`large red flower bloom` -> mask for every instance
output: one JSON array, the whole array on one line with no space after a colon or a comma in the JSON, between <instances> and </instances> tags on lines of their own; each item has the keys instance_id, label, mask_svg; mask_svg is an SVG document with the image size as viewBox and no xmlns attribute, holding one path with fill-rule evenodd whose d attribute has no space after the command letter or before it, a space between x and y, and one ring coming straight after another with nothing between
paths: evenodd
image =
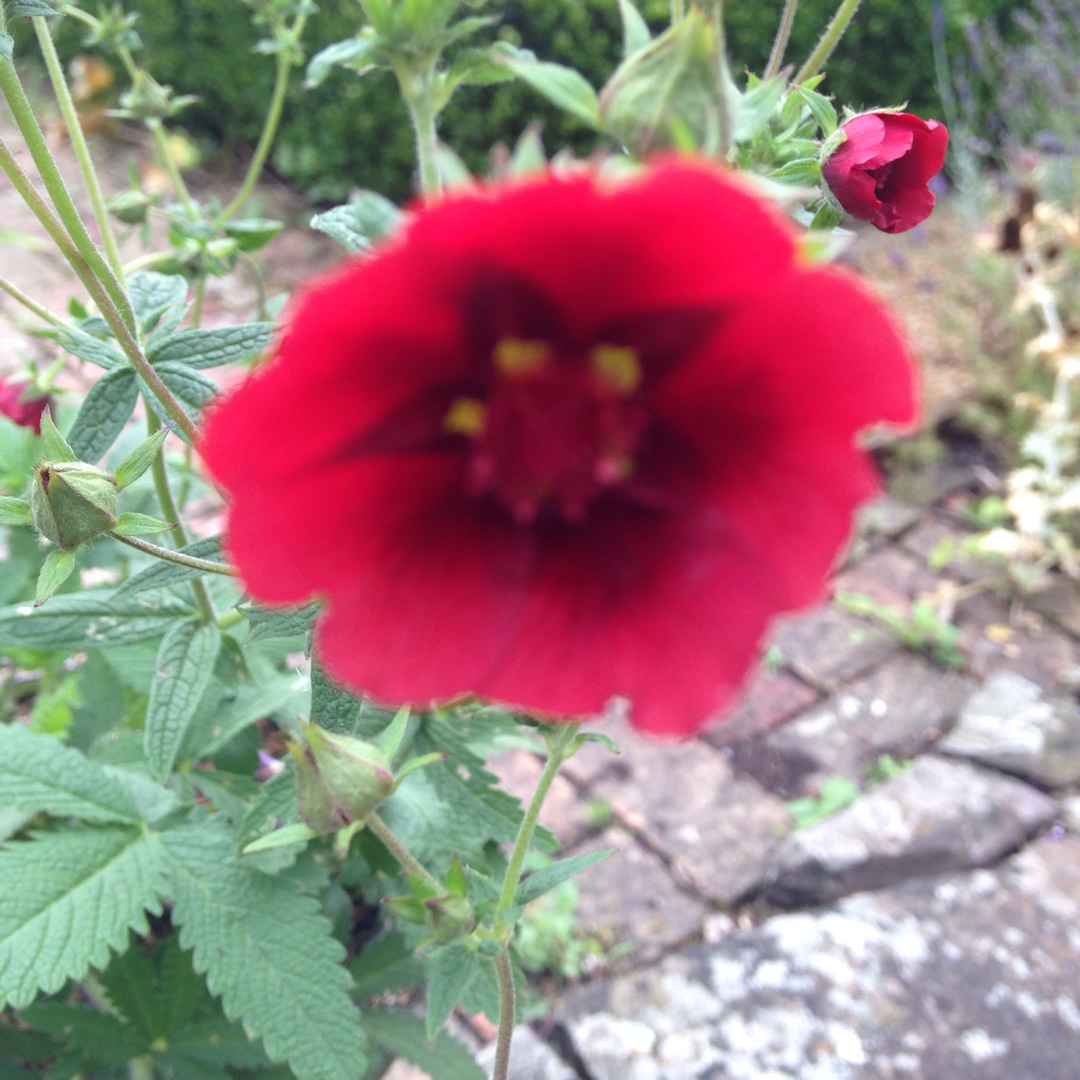
<instances>
[{"instance_id":1,"label":"large red flower bloom","mask_svg":"<svg viewBox=\"0 0 1080 1080\"><path fill-rule=\"evenodd\" d=\"M943 167L948 144L948 132L943 124L910 114L884 111L861 114L842 125L845 140L822 166L823 178L844 210L858 220L867 221L885 233L899 233L914 227L929 216L935 204L935 197L927 184Z\"/></svg>"},{"instance_id":2,"label":"large red flower bloom","mask_svg":"<svg viewBox=\"0 0 1080 1080\"><path fill-rule=\"evenodd\" d=\"M800 262L792 232L745 187L706 165L669 163L623 185L588 176L543 179L446 197L416 215L397 239L312 286L296 307L273 360L211 413L203 448L211 472L233 496L227 546L253 596L272 605L325 597L315 651L342 682L388 703L430 703L470 692L529 710L568 717L596 713L615 694L631 698L635 725L657 733L690 734L729 700L748 670L772 615L816 601L858 504L876 490L874 469L854 443L857 431L877 421L909 423L914 415L912 365L889 314L846 275Z\"/></svg>"}]
</instances>

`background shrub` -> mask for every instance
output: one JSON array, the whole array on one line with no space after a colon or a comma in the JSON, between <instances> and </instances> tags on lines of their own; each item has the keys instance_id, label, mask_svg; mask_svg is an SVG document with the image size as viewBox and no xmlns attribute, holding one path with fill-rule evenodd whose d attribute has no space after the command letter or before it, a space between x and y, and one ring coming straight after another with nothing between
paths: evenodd
<instances>
[{"instance_id":1,"label":"background shrub","mask_svg":"<svg viewBox=\"0 0 1080 1080\"><path fill-rule=\"evenodd\" d=\"M316 199L341 202L351 186L370 187L402 200L412 189L413 147L392 75L380 71L361 78L337 69L318 88L303 90L296 75L272 164L278 173ZM256 141L272 83L273 61L251 51L260 34L250 23L250 8L234 0L128 0L140 14L139 31L145 44L144 62L157 79L181 93L200 93L201 101L183 114L183 123L196 134L209 136L227 149ZM872 106L906 100L911 111L943 117L930 44L932 13L937 7L951 55L965 51L963 29L988 16L1005 16L1028 5L1018 0L866 0L831 62L826 90L855 105ZM599 87L618 62L621 39L617 0L498 0L489 7L500 18L497 34L546 58L575 66ZM594 144L588 131L548 106L524 85L510 84L462 90L442 117L442 128L475 169L483 166L489 147L500 136L540 122L548 148L569 145L582 152ZM726 23L733 68L763 70L783 2L733 3L727 6ZM352 35L360 24L359 4L339 0L325 3L309 23L304 41L310 55L327 44ZM787 54L787 62L798 65L810 53L837 0L801 0ZM639 6L656 29L666 25L669 0L639 0ZM61 48L68 56L79 50L79 29L71 20L61 28ZM1011 22L1001 19L1006 35Z\"/></svg>"}]
</instances>

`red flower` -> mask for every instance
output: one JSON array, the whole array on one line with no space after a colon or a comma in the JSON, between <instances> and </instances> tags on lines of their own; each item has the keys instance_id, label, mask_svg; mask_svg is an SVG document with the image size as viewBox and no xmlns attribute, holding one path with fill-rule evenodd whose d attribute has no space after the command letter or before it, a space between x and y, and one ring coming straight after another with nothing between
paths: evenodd
<instances>
[{"instance_id":1,"label":"red flower","mask_svg":"<svg viewBox=\"0 0 1080 1080\"><path fill-rule=\"evenodd\" d=\"M657 733L690 734L727 703L751 666L772 615L815 602L859 504L876 490L875 470L854 443L857 431L877 421L911 422L915 411L911 360L888 313L842 273L801 263L791 231L748 189L708 165L668 163L623 186L589 177L543 179L447 197L417 214L398 239L314 285L297 305L274 360L212 412L202 447L211 472L233 495L227 545L251 594L269 604L290 604L319 593L329 604L317 627L316 652L341 682L387 703L430 703L468 693L560 717L595 714L613 694L631 698L635 725Z\"/></svg>"},{"instance_id":2,"label":"red flower","mask_svg":"<svg viewBox=\"0 0 1080 1080\"><path fill-rule=\"evenodd\" d=\"M870 112L855 117L841 127L846 139L822 166L823 177L842 208L857 219L869 222L881 231L895 233L906 231L926 219L936 204L927 182L942 168L948 144L948 132L943 124L906 113Z\"/></svg>"},{"instance_id":3,"label":"red flower","mask_svg":"<svg viewBox=\"0 0 1080 1080\"><path fill-rule=\"evenodd\" d=\"M40 435L41 418L45 409L50 404L48 395L27 394L29 383L25 381L16 381L0 375L0 415L6 416L16 424L33 430L36 434Z\"/></svg>"}]
</instances>

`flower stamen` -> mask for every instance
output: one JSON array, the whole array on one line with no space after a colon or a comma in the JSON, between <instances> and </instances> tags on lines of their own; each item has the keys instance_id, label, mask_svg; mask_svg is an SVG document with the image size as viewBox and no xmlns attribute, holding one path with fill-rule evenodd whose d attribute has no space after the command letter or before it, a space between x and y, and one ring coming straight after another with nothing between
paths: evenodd
<instances>
[{"instance_id":1,"label":"flower stamen","mask_svg":"<svg viewBox=\"0 0 1080 1080\"><path fill-rule=\"evenodd\" d=\"M592 349L589 355L589 360L593 369L605 384L621 395L628 395L634 392L640 384L643 375L637 351L627 346L599 345Z\"/></svg>"},{"instance_id":2,"label":"flower stamen","mask_svg":"<svg viewBox=\"0 0 1080 1080\"><path fill-rule=\"evenodd\" d=\"M506 376L521 376L534 374L550 362L553 355L551 347L547 342L540 340L526 340L511 338L504 338L497 343L493 351L492 359L497 370Z\"/></svg>"}]
</instances>

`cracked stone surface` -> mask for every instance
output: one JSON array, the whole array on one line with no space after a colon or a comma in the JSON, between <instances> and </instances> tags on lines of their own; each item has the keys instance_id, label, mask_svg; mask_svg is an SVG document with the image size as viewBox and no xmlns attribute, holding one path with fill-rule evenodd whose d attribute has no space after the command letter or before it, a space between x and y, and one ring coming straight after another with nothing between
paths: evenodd
<instances>
[{"instance_id":1,"label":"cracked stone surface","mask_svg":"<svg viewBox=\"0 0 1080 1080\"><path fill-rule=\"evenodd\" d=\"M937 747L941 752L973 760L1023 777L1048 788L1064 787L1080 782L1080 708L1072 697L1045 695L1038 685L1012 672L998 672L974 693L962 710L956 725Z\"/></svg>"},{"instance_id":2,"label":"cracked stone surface","mask_svg":"<svg viewBox=\"0 0 1080 1080\"><path fill-rule=\"evenodd\" d=\"M774 916L755 930L734 933L718 944L676 953L651 969L579 992L564 1004L559 1015L593 1080L879 1080L885 1078L989 1080L1067 1080L1075 1064L1080 1025L1075 976L1080 957L1080 839L1035 844L994 870L918 880L883 892L855 896L820 910Z\"/></svg>"},{"instance_id":3,"label":"cracked stone surface","mask_svg":"<svg viewBox=\"0 0 1080 1080\"><path fill-rule=\"evenodd\" d=\"M790 833L779 846L763 892L768 900L786 908L816 904L860 890L879 889L916 876L988 865L1015 849L1056 819L1058 804L1029 785L990 770L929 755L923 757L840 812L814 826Z\"/></svg>"}]
</instances>

